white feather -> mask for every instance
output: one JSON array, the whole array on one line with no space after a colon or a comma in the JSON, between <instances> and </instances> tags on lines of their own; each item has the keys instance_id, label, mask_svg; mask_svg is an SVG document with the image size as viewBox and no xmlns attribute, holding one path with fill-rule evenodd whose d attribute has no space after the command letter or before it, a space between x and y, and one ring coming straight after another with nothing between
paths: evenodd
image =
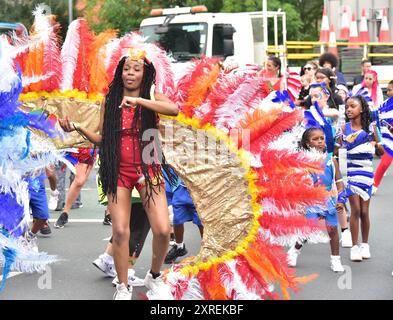
<instances>
[{"instance_id":1,"label":"white feather","mask_svg":"<svg viewBox=\"0 0 393 320\"><path fill-rule=\"evenodd\" d=\"M73 77L77 62L80 43L79 28L80 24L79 20L74 20L69 26L66 37L61 52L61 56L63 63L62 69L63 73L63 78L59 88L64 91L73 89Z\"/></svg>"}]
</instances>

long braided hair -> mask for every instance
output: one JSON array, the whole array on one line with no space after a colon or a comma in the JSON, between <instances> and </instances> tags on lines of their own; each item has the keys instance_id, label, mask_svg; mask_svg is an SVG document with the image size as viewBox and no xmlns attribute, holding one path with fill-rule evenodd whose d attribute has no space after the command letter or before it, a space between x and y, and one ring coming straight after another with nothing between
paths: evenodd
<instances>
[{"instance_id":1,"label":"long braided hair","mask_svg":"<svg viewBox=\"0 0 393 320\"><path fill-rule=\"evenodd\" d=\"M100 153L100 163L99 174L102 184L102 189L105 194L111 194L114 202L117 192L117 181L119 173L120 159L121 109L119 107L122 101L124 86L122 78L123 67L128 57L123 57L118 64L115 73L113 81L109 86L109 91L106 96L105 105L105 112ZM164 179L161 173L161 168L166 172L171 184L175 182L175 178L161 150L161 147L157 133L157 115L154 111L137 105L135 111L132 127L132 131L137 134L142 165L141 170L145 180L147 195L147 203L152 198L153 192L156 192L154 185L160 187ZM151 99L151 89L155 81L156 72L153 64L144 59L144 72L140 90L140 97L146 99ZM154 154L149 154L151 157L148 164L143 159L147 157L143 153L144 148L152 143ZM143 134L149 129L153 129L154 136L148 141L144 141ZM138 123L142 124L139 131Z\"/></svg>"}]
</instances>

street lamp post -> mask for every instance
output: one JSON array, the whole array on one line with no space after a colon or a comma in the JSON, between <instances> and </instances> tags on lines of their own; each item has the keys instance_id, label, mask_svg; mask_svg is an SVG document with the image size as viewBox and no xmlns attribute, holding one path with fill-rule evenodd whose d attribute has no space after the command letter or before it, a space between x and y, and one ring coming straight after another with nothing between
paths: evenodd
<instances>
[{"instance_id":1,"label":"street lamp post","mask_svg":"<svg viewBox=\"0 0 393 320\"><path fill-rule=\"evenodd\" d=\"M264 52L264 60L266 60L268 48L268 23L267 4L267 0L263 0L262 2L263 18L263 30Z\"/></svg>"},{"instance_id":2,"label":"street lamp post","mask_svg":"<svg viewBox=\"0 0 393 320\"><path fill-rule=\"evenodd\" d=\"M69 18L69 23L70 25L73 20L73 0L68 0L68 4Z\"/></svg>"}]
</instances>

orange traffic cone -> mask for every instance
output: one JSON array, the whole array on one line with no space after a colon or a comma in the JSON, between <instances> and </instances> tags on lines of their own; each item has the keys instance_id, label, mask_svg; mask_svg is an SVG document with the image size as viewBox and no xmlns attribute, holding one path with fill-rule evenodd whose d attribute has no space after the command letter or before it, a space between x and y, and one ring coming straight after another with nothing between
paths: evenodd
<instances>
[{"instance_id":1,"label":"orange traffic cone","mask_svg":"<svg viewBox=\"0 0 393 320\"><path fill-rule=\"evenodd\" d=\"M331 24L330 28L329 37L329 41L328 52L335 54L337 56L338 56L338 52L336 42L336 35L335 33L333 24Z\"/></svg>"},{"instance_id":2,"label":"orange traffic cone","mask_svg":"<svg viewBox=\"0 0 393 320\"><path fill-rule=\"evenodd\" d=\"M349 43L358 42L359 39L358 32L356 17L356 16L354 13L352 16L352 20L350 28L350 32ZM352 48L357 48L360 46L356 45L350 45L347 47Z\"/></svg>"},{"instance_id":3,"label":"orange traffic cone","mask_svg":"<svg viewBox=\"0 0 393 320\"><path fill-rule=\"evenodd\" d=\"M320 42L328 42L329 40L329 24L326 7L324 7L322 21L320 35Z\"/></svg>"},{"instance_id":4,"label":"orange traffic cone","mask_svg":"<svg viewBox=\"0 0 393 320\"><path fill-rule=\"evenodd\" d=\"M343 40L349 40L350 30L349 18L347 8L348 7L344 6L343 12L341 20L341 25L340 36L339 38Z\"/></svg>"},{"instance_id":5,"label":"orange traffic cone","mask_svg":"<svg viewBox=\"0 0 393 320\"><path fill-rule=\"evenodd\" d=\"M359 42L369 42L370 40L368 29L368 25L367 21L366 10L364 9L362 9L362 15L360 23L359 34Z\"/></svg>"},{"instance_id":6,"label":"orange traffic cone","mask_svg":"<svg viewBox=\"0 0 393 320\"><path fill-rule=\"evenodd\" d=\"M387 17L387 12L386 7L383 11L383 17L381 22L381 26L379 36L379 42L390 42L390 34L388 22Z\"/></svg>"}]
</instances>

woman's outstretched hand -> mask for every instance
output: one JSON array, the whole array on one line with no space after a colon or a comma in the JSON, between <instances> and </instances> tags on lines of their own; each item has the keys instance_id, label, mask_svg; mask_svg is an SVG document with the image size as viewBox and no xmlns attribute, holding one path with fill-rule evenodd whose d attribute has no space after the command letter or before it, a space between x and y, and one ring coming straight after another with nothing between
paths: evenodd
<instances>
[{"instance_id":1,"label":"woman's outstretched hand","mask_svg":"<svg viewBox=\"0 0 393 320\"><path fill-rule=\"evenodd\" d=\"M73 124L68 118L67 116L63 119L58 119L60 125L62 129L66 132L70 132L75 131L75 128Z\"/></svg>"}]
</instances>

